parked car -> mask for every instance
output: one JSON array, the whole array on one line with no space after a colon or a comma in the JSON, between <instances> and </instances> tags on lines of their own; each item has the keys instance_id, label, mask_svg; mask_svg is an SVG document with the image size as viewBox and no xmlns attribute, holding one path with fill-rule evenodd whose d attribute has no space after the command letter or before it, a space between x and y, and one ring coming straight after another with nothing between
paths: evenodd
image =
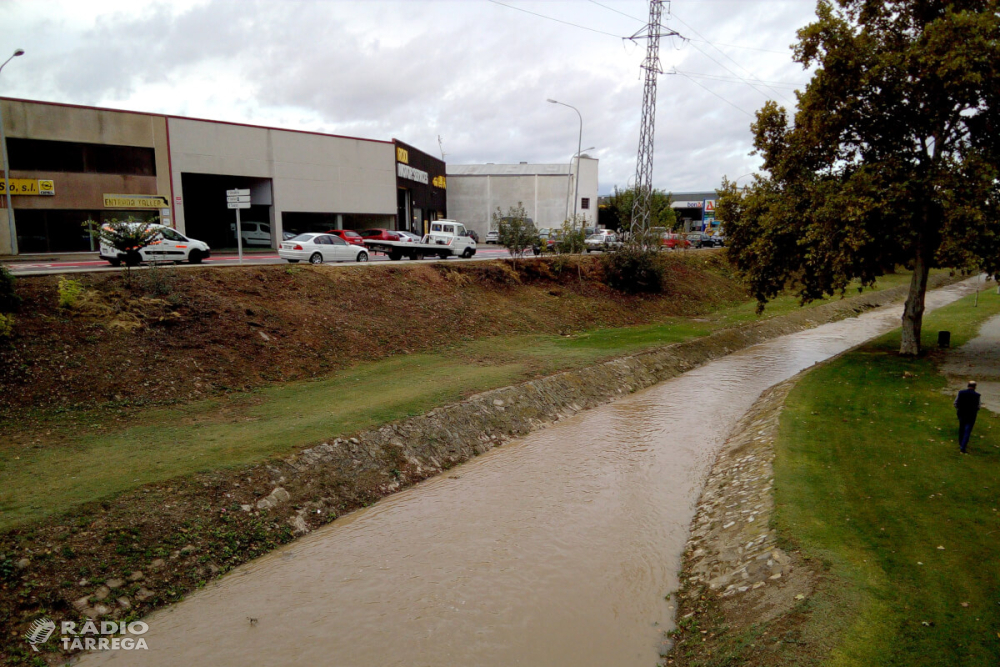
<instances>
[{"instance_id":1,"label":"parked car","mask_svg":"<svg viewBox=\"0 0 1000 667\"><path fill-rule=\"evenodd\" d=\"M320 264L326 261L348 261L367 262L369 257L368 251L362 246L357 246L349 243L339 236L331 234L306 233L281 243L278 252L279 256L291 263L296 263L300 261L308 261L313 264Z\"/></svg>"},{"instance_id":2,"label":"parked car","mask_svg":"<svg viewBox=\"0 0 1000 667\"><path fill-rule=\"evenodd\" d=\"M487 232L485 239L485 244L497 244L499 241L499 232L496 230L492 230Z\"/></svg>"},{"instance_id":3,"label":"parked car","mask_svg":"<svg viewBox=\"0 0 1000 667\"><path fill-rule=\"evenodd\" d=\"M713 247L714 243L709 235L703 232L694 232L687 234L687 239L692 247L698 248L707 247Z\"/></svg>"},{"instance_id":4,"label":"parked car","mask_svg":"<svg viewBox=\"0 0 1000 667\"><path fill-rule=\"evenodd\" d=\"M586 251L589 253L593 251L606 251L614 249L620 246L621 244L616 234L612 233L596 233L589 236L585 239Z\"/></svg>"},{"instance_id":5,"label":"parked car","mask_svg":"<svg viewBox=\"0 0 1000 667\"><path fill-rule=\"evenodd\" d=\"M401 240L397 231L381 228L371 228L369 229L359 230L358 233L363 240L376 240L397 241Z\"/></svg>"},{"instance_id":6,"label":"parked car","mask_svg":"<svg viewBox=\"0 0 1000 667\"><path fill-rule=\"evenodd\" d=\"M357 246L364 247L364 239L356 232L352 230L330 230L324 233L335 235L339 237L348 243Z\"/></svg>"},{"instance_id":7,"label":"parked car","mask_svg":"<svg viewBox=\"0 0 1000 667\"><path fill-rule=\"evenodd\" d=\"M713 243L715 247L724 247L726 244L726 237L724 232L719 231L712 235Z\"/></svg>"},{"instance_id":8,"label":"parked car","mask_svg":"<svg viewBox=\"0 0 1000 667\"><path fill-rule=\"evenodd\" d=\"M122 252L102 242L100 246L99 255L113 266L119 266L123 263L129 266L134 266L144 261L159 261L188 262L196 265L211 255L210 247L204 242L187 237L173 229L163 225L155 224L149 226L151 230L155 230L157 234L149 245L137 251Z\"/></svg>"},{"instance_id":9,"label":"parked car","mask_svg":"<svg viewBox=\"0 0 1000 667\"><path fill-rule=\"evenodd\" d=\"M422 241L422 237L416 234L410 232L402 231L396 232L399 237L399 241L416 243L420 243Z\"/></svg>"},{"instance_id":10,"label":"parked car","mask_svg":"<svg viewBox=\"0 0 1000 667\"><path fill-rule=\"evenodd\" d=\"M661 235L661 246L670 249L684 249L690 247L691 243L688 239L681 235L673 232L663 232Z\"/></svg>"},{"instance_id":11,"label":"parked car","mask_svg":"<svg viewBox=\"0 0 1000 667\"><path fill-rule=\"evenodd\" d=\"M282 235L282 240L289 240L293 238L298 235L297 233L288 231L287 230L283 230Z\"/></svg>"},{"instance_id":12,"label":"parked car","mask_svg":"<svg viewBox=\"0 0 1000 667\"><path fill-rule=\"evenodd\" d=\"M269 224L255 221L242 221L240 225L240 234L243 246L256 246L271 247L271 229ZM230 224L234 237L236 232L236 223L234 222Z\"/></svg>"},{"instance_id":13,"label":"parked car","mask_svg":"<svg viewBox=\"0 0 1000 667\"><path fill-rule=\"evenodd\" d=\"M467 236L477 243L479 243L480 239L478 233L474 230L468 230L467 232Z\"/></svg>"}]
</instances>

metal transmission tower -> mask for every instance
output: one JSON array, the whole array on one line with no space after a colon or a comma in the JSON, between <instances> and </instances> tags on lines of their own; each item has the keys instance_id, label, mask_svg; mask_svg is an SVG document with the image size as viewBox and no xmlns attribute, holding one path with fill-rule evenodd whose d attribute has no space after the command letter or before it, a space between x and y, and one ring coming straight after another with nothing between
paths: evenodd
<instances>
[{"instance_id":1,"label":"metal transmission tower","mask_svg":"<svg viewBox=\"0 0 1000 667\"><path fill-rule=\"evenodd\" d=\"M645 81L635 182L636 194L634 199L630 229L633 237L649 230L651 214L652 176L654 148L655 113L658 75L663 73L659 58L659 42L661 36L680 36L676 31L670 30L662 31L661 20L664 0L650 0L649 22L646 26L631 37L632 41L643 38L648 38L646 56L641 67L645 72Z\"/></svg>"}]
</instances>

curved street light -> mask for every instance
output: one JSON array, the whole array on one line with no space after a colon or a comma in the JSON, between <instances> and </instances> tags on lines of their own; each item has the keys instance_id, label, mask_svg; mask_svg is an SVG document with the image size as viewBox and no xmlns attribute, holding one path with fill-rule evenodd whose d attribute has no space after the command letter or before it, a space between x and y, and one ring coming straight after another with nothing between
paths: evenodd
<instances>
[{"instance_id":1,"label":"curved street light","mask_svg":"<svg viewBox=\"0 0 1000 667\"><path fill-rule=\"evenodd\" d=\"M10 234L10 251L11 255L17 255L18 253L16 230L11 200L9 167L4 130L4 123L2 113L2 104L0 104L0 149L2 149L5 193L6 198L7 218ZM2 72L3 67L14 58L24 55L25 51L22 49L16 49L12 55L0 66L0 72Z\"/></svg>"},{"instance_id":2,"label":"curved street light","mask_svg":"<svg viewBox=\"0 0 1000 667\"><path fill-rule=\"evenodd\" d=\"M579 156L581 152L582 140L582 115L577 108L571 105L563 103L550 98L545 101L550 103L557 104L573 109L577 114L579 118L578 150L576 154L577 162L577 171L575 180L576 184L575 188L573 214L573 223L575 226L576 220L578 199L580 162L579 161Z\"/></svg>"}]
</instances>

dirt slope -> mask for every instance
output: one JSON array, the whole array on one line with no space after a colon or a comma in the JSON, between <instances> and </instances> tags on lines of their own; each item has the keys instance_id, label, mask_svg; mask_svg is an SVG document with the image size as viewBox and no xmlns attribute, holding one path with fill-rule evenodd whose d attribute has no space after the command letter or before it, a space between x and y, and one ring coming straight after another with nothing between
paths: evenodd
<instances>
[{"instance_id":1,"label":"dirt slope","mask_svg":"<svg viewBox=\"0 0 1000 667\"><path fill-rule=\"evenodd\" d=\"M72 309L59 306L58 277L20 278L17 289L24 301L16 318L15 339L0 347L0 418L26 409L167 403L289 380L321 376L356 362L446 346L452 341L516 333L557 333L601 326L619 326L651 322L668 315L688 315L706 311L714 305L747 298L745 292L726 275L720 256L707 253L671 258L668 294L657 297L627 297L602 285L597 258L581 258L560 269L558 260L521 262L518 272L507 262L400 264L380 266L263 267L137 272L130 287L116 274L91 274L79 278L85 289Z\"/></svg>"}]
</instances>

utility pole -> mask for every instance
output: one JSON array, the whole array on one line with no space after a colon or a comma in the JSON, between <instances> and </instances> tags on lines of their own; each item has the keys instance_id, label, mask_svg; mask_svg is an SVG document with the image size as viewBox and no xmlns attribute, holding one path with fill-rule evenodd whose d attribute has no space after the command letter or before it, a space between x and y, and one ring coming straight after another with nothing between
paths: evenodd
<instances>
[{"instance_id":1,"label":"utility pole","mask_svg":"<svg viewBox=\"0 0 1000 667\"><path fill-rule=\"evenodd\" d=\"M648 25L628 39L634 40L648 38L646 56L641 67L645 72L645 81L635 182L636 194L634 199L630 229L632 237L648 232L650 227L651 211L652 177L654 146L655 114L658 75L663 73L659 58L659 42L661 36L680 36L676 31L670 30L662 31L661 20L664 0L651 0Z\"/></svg>"},{"instance_id":2,"label":"utility pole","mask_svg":"<svg viewBox=\"0 0 1000 667\"><path fill-rule=\"evenodd\" d=\"M438 140L441 157L442 161L446 160L445 159L446 154L443 148L443 141L441 135L438 135Z\"/></svg>"}]
</instances>

